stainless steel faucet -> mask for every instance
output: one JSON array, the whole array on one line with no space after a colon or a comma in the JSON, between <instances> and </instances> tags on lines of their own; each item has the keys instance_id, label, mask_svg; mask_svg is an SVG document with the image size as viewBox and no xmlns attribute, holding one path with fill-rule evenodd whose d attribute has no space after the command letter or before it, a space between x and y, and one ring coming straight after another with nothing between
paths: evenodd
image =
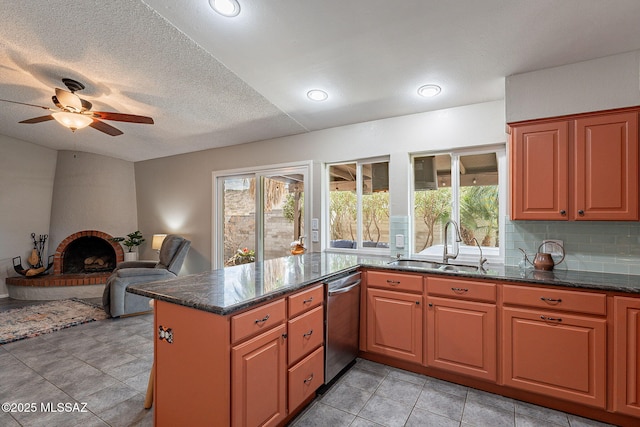
<instances>
[{"instance_id":1,"label":"stainless steel faucet","mask_svg":"<svg viewBox=\"0 0 640 427\"><path fill-rule=\"evenodd\" d=\"M457 258L459 251L459 246L455 245L456 249L455 253L451 254L448 253L448 228L450 224L453 224L456 234L456 242L461 242L462 240L460 235L459 228L456 222L452 220L448 220L444 227L444 242L443 259L443 263L448 263L448 260Z\"/></svg>"},{"instance_id":2,"label":"stainless steel faucet","mask_svg":"<svg viewBox=\"0 0 640 427\"><path fill-rule=\"evenodd\" d=\"M481 246L476 238L474 236L473 240L476 244L479 250L480 254L480 255L477 268L481 271L484 270L484 265L487 261L487 259L483 257Z\"/></svg>"}]
</instances>

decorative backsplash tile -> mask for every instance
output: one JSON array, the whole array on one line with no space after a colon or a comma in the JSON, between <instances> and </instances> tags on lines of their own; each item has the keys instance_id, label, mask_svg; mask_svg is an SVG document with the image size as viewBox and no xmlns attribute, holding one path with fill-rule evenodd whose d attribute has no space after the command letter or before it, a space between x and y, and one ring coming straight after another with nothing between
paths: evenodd
<instances>
[{"instance_id":1,"label":"decorative backsplash tile","mask_svg":"<svg viewBox=\"0 0 640 427\"><path fill-rule=\"evenodd\" d=\"M544 239L558 239L563 241L566 254L565 261L555 268L563 269L640 275L640 222L606 222L522 221L511 221L508 217L506 221L505 252L505 265L517 266L523 256L517 248L521 248L533 256Z\"/></svg>"}]
</instances>

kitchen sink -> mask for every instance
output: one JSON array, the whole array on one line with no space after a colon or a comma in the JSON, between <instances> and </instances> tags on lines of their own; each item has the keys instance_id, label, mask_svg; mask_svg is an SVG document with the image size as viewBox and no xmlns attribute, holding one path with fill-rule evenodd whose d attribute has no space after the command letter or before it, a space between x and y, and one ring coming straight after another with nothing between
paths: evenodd
<instances>
[{"instance_id":1,"label":"kitchen sink","mask_svg":"<svg viewBox=\"0 0 640 427\"><path fill-rule=\"evenodd\" d=\"M435 270L455 272L478 272L477 266L473 266L460 264L446 264L438 262L410 259L400 259L389 262L390 265L428 270Z\"/></svg>"},{"instance_id":2,"label":"kitchen sink","mask_svg":"<svg viewBox=\"0 0 640 427\"><path fill-rule=\"evenodd\" d=\"M444 266L444 264L436 262L427 261L421 260L403 259L399 259L391 262L388 264L402 267L406 267L428 269L437 269L442 266Z\"/></svg>"}]
</instances>

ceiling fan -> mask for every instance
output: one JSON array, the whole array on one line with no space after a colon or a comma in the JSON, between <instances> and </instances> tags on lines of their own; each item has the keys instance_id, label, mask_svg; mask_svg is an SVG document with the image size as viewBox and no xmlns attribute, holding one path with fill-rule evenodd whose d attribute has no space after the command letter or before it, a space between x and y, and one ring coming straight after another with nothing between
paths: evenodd
<instances>
[{"instance_id":1,"label":"ceiling fan","mask_svg":"<svg viewBox=\"0 0 640 427\"><path fill-rule=\"evenodd\" d=\"M150 124L154 123L153 119L149 117L136 115L107 112L91 111L92 105L89 101L80 98L75 92L82 90L86 87L81 83L72 79L64 78L61 80L69 90L55 88L55 94L52 98L53 103L60 109L58 110L43 106L15 101L0 99L1 101L41 108L52 112L51 114L21 121L18 123L32 124L39 123L51 120L55 120L64 126L74 131L89 126L97 130L112 136L123 135L122 131L100 120L109 120L133 123Z\"/></svg>"}]
</instances>

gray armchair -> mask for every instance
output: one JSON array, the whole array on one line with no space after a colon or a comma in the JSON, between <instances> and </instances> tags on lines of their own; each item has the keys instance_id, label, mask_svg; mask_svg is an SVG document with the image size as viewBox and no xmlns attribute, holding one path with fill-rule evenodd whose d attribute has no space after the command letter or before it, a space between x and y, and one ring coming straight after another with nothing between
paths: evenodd
<instances>
[{"instance_id":1,"label":"gray armchair","mask_svg":"<svg viewBox=\"0 0 640 427\"><path fill-rule=\"evenodd\" d=\"M103 304L106 312L114 317L145 312L150 310L148 298L126 292L126 288L131 285L169 279L177 277L189 249L191 242L177 235L168 235L163 241L159 255L159 261L132 261L119 263L117 267L107 281L103 297Z\"/></svg>"}]
</instances>

